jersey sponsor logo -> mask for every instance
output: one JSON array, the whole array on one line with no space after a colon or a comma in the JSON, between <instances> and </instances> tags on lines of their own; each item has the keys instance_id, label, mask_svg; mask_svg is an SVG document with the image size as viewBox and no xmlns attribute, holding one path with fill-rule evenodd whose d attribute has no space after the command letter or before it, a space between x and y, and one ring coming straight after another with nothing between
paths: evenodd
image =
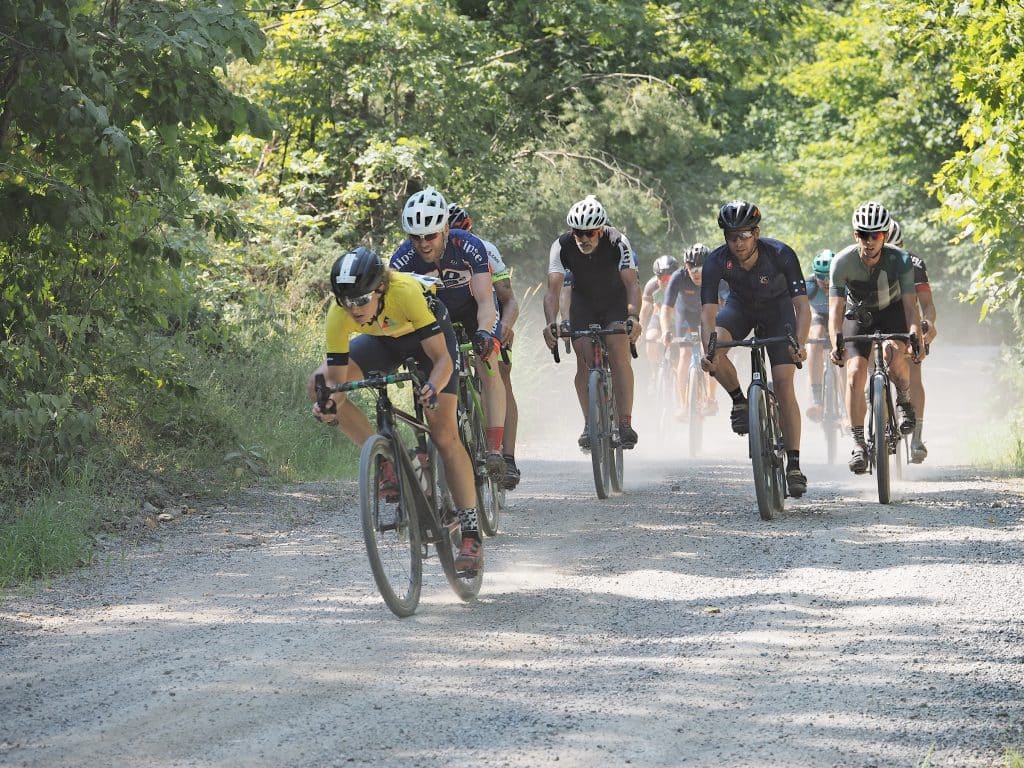
<instances>
[{"instance_id":1,"label":"jersey sponsor logo","mask_svg":"<svg viewBox=\"0 0 1024 768\"><path fill-rule=\"evenodd\" d=\"M768 285L770 281L769 277L765 275L761 275L759 279L760 284L764 286Z\"/></svg>"},{"instance_id":2,"label":"jersey sponsor logo","mask_svg":"<svg viewBox=\"0 0 1024 768\"><path fill-rule=\"evenodd\" d=\"M734 262L731 260L727 260L725 267L726 269L731 270L734 268Z\"/></svg>"}]
</instances>

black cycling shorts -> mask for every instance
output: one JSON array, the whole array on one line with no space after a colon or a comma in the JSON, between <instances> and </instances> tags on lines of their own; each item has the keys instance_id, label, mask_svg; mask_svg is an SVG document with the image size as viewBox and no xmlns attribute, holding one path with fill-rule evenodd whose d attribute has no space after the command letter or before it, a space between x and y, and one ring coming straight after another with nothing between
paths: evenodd
<instances>
[{"instance_id":1,"label":"black cycling shorts","mask_svg":"<svg viewBox=\"0 0 1024 768\"><path fill-rule=\"evenodd\" d=\"M604 328L615 322L623 322L627 319L628 307L625 297L612 302L609 306L594 311L583 301L574 292L570 308L570 325L573 330L585 330L589 325L596 324Z\"/></svg>"},{"instance_id":2,"label":"black cycling shorts","mask_svg":"<svg viewBox=\"0 0 1024 768\"><path fill-rule=\"evenodd\" d=\"M353 338L350 344L349 359L355 362L366 376L372 371L384 373L395 372L409 356L416 360L425 376L429 376L433 367L433 363L423 348L420 337L415 332L399 337L373 336L364 333ZM456 337L448 316L448 312L440 302L436 302L432 308L445 337L446 345L453 361L453 372L442 392L455 395L458 387L458 354Z\"/></svg>"},{"instance_id":3,"label":"black cycling shorts","mask_svg":"<svg viewBox=\"0 0 1024 768\"><path fill-rule=\"evenodd\" d=\"M908 333L905 311L902 302L897 300L884 309L878 310L867 310L870 314L870 322L862 323L855 319L844 318L842 329L843 336L870 334L876 331L883 333ZM868 342L844 343L845 355L866 358L870 356L872 344Z\"/></svg>"},{"instance_id":4,"label":"black cycling shorts","mask_svg":"<svg viewBox=\"0 0 1024 768\"><path fill-rule=\"evenodd\" d=\"M782 336L786 334L786 325L795 334L796 323L794 306L788 294L776 301L760 304L753 310L742 305L731 296L716 314L716 325L727 330L735 340L744 340L753 330L760 337ZM787 342L768 345L766 349L771 365L794 364L791 354L791 347Z\"/></svg>"}]
</instances>

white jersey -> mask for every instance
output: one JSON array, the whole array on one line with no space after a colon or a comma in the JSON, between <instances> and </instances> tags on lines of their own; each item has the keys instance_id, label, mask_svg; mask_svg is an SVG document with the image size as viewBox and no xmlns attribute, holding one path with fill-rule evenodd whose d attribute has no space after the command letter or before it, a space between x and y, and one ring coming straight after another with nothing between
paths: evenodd
<instances>
[{"instance_id":1,"label":"white jersey","mask_svg":"<svg viewBox=\"0 0 1024 768\"><path fill-rule=\"evenodd\" d=\"M482 243L483 242L492 274L492 282L496 282L504 279L510 279L510 275L508 267L504 263L499 250L494 243L485 239L481 238Z\"/></svg>"}]
</instances>

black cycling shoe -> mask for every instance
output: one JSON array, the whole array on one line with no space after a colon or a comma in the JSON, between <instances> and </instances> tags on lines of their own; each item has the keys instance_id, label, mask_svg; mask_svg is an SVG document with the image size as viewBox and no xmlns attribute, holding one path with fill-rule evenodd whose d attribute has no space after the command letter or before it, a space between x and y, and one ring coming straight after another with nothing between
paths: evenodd
<instances>
[{"instance_id":1,"label":"black cycling shoe","mask_svg":"<svg viewBox=\"0 0 1024 768\"><path fill-rule=\"evenodd\" d=\"M506 464L506 468L503 486L506 490L514 490L520 482L521 477L521 473L515 462L514 458L510 456L505 456L504 459Z\"/></svg>"},{"instance_id":2,"label":"black cycling shoe","mask_svg":"<svg viewBox=\"0 0 1024 768\"><path fill-rule=\"evenodd\" d=\"M631 425L624 423L620 423L619 428L619 443L623 449L630 449L634 448L638 441L638 435Z\"/></svg>"},{"instance_id":3,"label":"black cycling shoe","mask_svg":"<svg viewBox=\"0 0 1024 768\"><path fill-rule=\"evenodd\" d=\"M904 435L913 433L916 426L916 415L912 404L909 402L897 402L896 406L900 413L901 419L899 425L899 431Z\"/></svg>"},{"instance_id":4,"label":"black cycling shoe","mask_svg":"<svg viewBox=\"0 0 1024 768\"><path fill-rule=\"evenodd\" d=\"M586 452L590 452L590 435L589 430L586 426L578 439L578 444L581 449Z\"/></svg>"},{"instance_id":5,"label":"black cycling shoe","mask_svg":"<svg viewBox=\"0 0 1024 768\"><path fill-rule=\"evenodd\" d=\"M736 434L743 435L747 434L749 429L748 416L749 407L747 400L738 402L734 402L732 408L730 415L731 425L733 430Z\"/></svg>"},{"instance_id":6,"label":"black cycling shoe","mask_svg":"<svg viewBox=\"0 0 1024 768\"><path fill-rule=\"evenodd\" d=\"M789 497L798 498L805 494L807 489L807 478L799 468L794 468L787 471L786 478Z\"/></svg>"},{"instance_id":7,"label":"black cycling shoe","mask_svg":"<svg viewBox=\"0 0 1024 768\"><path fill-rule=\"evenodd\" d=\"M868 468L868 450L865 444L856 444L851 454L851 457L848 463L849 469L856 474L863 474L867 472Z\"/></svg>"}]
</instances>

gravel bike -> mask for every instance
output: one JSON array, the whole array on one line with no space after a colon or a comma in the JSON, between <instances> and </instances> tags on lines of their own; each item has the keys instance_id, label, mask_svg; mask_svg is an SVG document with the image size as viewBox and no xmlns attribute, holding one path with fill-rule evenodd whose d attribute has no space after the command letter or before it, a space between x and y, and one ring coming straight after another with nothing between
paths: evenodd
<instances>
[{"instance_id":1,"label":"gravel bike","mask_svg":"<svg viewBox=\"0 0 1024 768\"><path fill-rule=\"evenodd\" d=\"M498 531L500 514L505 502L503 482L492 477L487 470L486 462L488 450L486 435L486 421L482 398L482 385L476 364L476 355L472 342L461 324L455 324L459 350L458 369L459 376L458 397L458 417L459 433L473 464L480 528L486 536L495 536Z\"/></svg>"},{"instance_id":2,"label":"gravel bike","mask_svg":"<svg viewBox=\"0 0 1024 768\"><path fill-rule=\"evenodd\" d=\"M795 350L800 349L790 326L786 326L786 335L773 337L755 337L744 340L718 341L716 330L710 334L707 358L713 360L717 348L745 347L750 349L751 381L747 389L748 415L748 443L759 513L762 519L771 520L782 510L787 491L785 472L785 445L778 400L768 376L765 346L777 343L787 343Z\"/></svg>"},{"instance_id":3,"label":"gravel bike","mask_svg":"<svg viewBox=\"0 0 1024 768\"><path fill-rule=\"evenodd\" d=\"M404 411L393 404L387 387L412 382L415 393L426 381L411 358L405 362L408 371L384 375L371 371L366 379L329 386L321 374L315 378L317 400L324 410L331 392L349 392L361 389L371 390L376 396L376 433L363 444L360 457L359 474L361 524L371 570L381 596L395 616L406 617L415 613L421 593L423 560L429 557L432 548L453 591L463 600L470 600L479 593L483 570L457 571L455 561L461 542L461 531L439 457L430 437L422 406L414 396L414 414ZM409 445L398 425L407 426L414 440ZM397 492L388 486L393 478L397 478Z\"/></svg>"},{"instance_id":4,"label":"gravel bike","mask_svg":"<svg viewBox=\"0 0 1024 768\"><path fill-rule=\"evenodd\" d=\"M844 431L847 419L844 395L839 386L838 370L828 361L832 348L829 338L825 336L820 338L808 339L807 344L816 344L823 347L824 367L822 381L821 403L822 413L820 422L825 435L827 460L830 465L836 462L839 436Z\"/></svg>"},{"instance_id":5,"label":"gravel bike","mask_svg":"<svg viewBox=\"0 0 1024 768\"><path fill-rule=\"evenodd\" d=\"M660 444L664 444L668 442L675 432L674 425L679 397L676 363L677 348L667 343L658 365L655 369L651 394L656 412L656 420L657 438Z\"/></svg>"},{"instance_id":6,"label":"gravel bike","mask_svg":"<svg viewBox=\"0 0 1024 768\"><path fill-rule=\"evenodd\" d=\"M691 331L686 336L673 339L672 344L681 348L688 347L690 358L687 376L686 402L688 422L688 448L690 457L695 457L701 452L704 420L712 404L708 391L708 376L700 367L702 349L699 334Z\"/></svg>"},{"instance_id":7,"label":"gravel bike","mask_svg":"<svg viewBox=\"0 0 1024 768\"><path fill-rule=\"evenodd\" d=\"M858 334L844 337L841 333L837 335L836 349L843 349L846 343L865 342L872 344L872 359L873 369L869 376L867 389L868 411L866 438L868 450L868 472L875 474L879 503L888 504L891 499L891 474L890 455L898 466L900 449L903 443L903 436L897 424L889 371L884 359L884 342L890 340L908 342L916 359L919 351L919 343L916 334L902 333L883 333L877 331L871 334Z\"/></svg>"},{"instance_id":8,"label":"gravel bike","mask_svg":"<svg viewBox=\"0 0 1024 768\"><path fill-rule=\"evenodd\" d=\"M588 362L588 415L587 422L595 488L599 499L606 499L611 492L622 492L624 467L623 450L618 434L619 423L606 341L607 336L629 333L631 328L628 322L625 328L605 329L596 323L578 331L559 328L556 337L572 339L587 338L591 343L591 358ZM551 351L556 363L560 362L557 342ZM637 357L636 346L630 341L630 352L633 358Z\"/></svg>"}]
</instances>

